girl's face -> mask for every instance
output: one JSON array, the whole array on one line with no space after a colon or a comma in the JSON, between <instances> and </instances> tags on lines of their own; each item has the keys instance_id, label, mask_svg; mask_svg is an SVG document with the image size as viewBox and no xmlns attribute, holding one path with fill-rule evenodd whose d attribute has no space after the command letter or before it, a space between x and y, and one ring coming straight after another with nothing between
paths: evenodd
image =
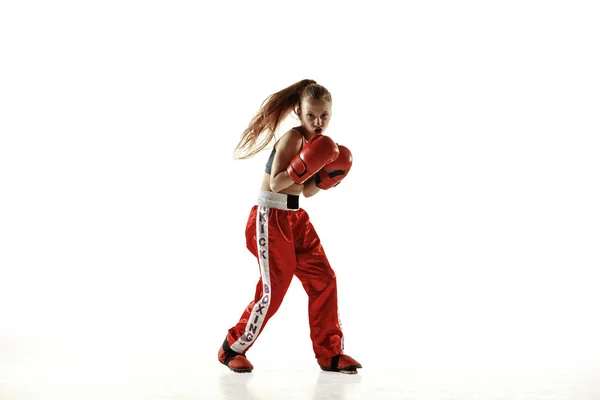
<instances>
[{"instance_id":1,"label":"girl's face","mask_svg":"<svg viewBox=\"0 0 600 400\"><path fill-rule=\"evenodd\" d=\"M322 134L328 126L331 115L331 102L322 100L307 100L303 99L300 106L296 111L309 138L317 134Z\"/></svg>"}]
</instances>

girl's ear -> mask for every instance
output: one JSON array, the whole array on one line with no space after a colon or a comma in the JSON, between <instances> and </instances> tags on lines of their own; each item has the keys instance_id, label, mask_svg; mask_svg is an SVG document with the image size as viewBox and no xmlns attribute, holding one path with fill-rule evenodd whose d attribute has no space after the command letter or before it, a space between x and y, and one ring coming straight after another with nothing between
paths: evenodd
<instances>
[{"instance_id":1,"label":"girl's ear","mask_svg":"<svg viewBox=\"0 0 600 400\"><path fill-rule=\"evenodd\" d=\"M301 119L301 111L299 105L297 108L296 106L295 112L297 116Z\"/></svg>"}]
</instances>

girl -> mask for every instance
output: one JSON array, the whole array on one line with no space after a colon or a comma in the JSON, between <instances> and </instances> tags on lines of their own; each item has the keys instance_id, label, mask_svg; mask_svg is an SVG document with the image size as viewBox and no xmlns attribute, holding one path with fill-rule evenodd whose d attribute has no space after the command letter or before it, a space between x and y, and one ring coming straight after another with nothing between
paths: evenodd
<instances>
[{"instance_id":1,"label":"girl","mask_svg":"<svg viewBox=\"0 0 600 400\"><path fill-rule=\"evenodd\" d=\"M343 353L343 337L338 318L336 277L326 257L318 236L305 211L299 207L299 195L312 196L322 189L328 189L336 185L347 175L352 163L351 151L323 135L330 121L332 101L330 92L313 80L306 79L296 83L268 97L243 134L236 148L235 158L244 159L255 155L269 144L281 122L293 111L299 118L302 124L289 130L275 144L267 163L257 204L252 207L246 228L247 247L258 259L260 275L254 299L244 311L238 323L229 330L226 338L218 353L218 360L235 372L250 372L254 368L245 355L269 320L277 311L294 275L300 280L309 298L309 318L311 337L317 362L323 370L355 374L362 364Z\"/></svg>"}]
</instances>

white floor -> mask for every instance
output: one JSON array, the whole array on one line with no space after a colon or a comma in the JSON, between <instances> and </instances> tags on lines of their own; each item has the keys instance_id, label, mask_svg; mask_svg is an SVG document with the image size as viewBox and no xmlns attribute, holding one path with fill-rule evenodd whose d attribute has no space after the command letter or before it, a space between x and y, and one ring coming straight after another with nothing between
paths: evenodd
<instances>
[{"instance_id":1,"label":"white floor","mask_svg":"<svg viewBox=\"0 0 600 400\"><path fill-rule=\"evenodd\" d=\"M217 362L214 349L172 347L155 350L143 345L132 348L124 345L76 344L58 340L41 340L5 338L0 341L0 400L109 399L113 400L162 399L232 399L266 400L303 399L331 399L335 400L378 399L534 399L539 400L600 399L600 366L569 363L565 365L506 365L496 368L488 366L437 366L413 365L400 359L397 369L373 365L375 358L363 357L361 361L365 367L356 375L345 375L320 371L310 358L296 355L286 364L280 354L265 355L258 350L252 359L256 370L249 374L235 374Z\"/></svg>"}]
</instances>

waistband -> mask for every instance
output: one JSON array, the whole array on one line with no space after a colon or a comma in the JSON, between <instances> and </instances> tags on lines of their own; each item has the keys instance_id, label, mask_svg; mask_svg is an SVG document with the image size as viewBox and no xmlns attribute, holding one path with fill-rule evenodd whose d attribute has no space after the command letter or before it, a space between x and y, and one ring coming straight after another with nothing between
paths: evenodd
<instances>
[{"instance_id":1,"label":"waistband","mask_svg":"<svg viewBox=\"0 0 600 400\"><path fill-rule=\"evenodd\" d=\"M284 210L299 210L299 195L294 195L277 193L266 191L260 191L258 199L258 205L262 207L274 208Z\"/></svg>"}]
</instances>

